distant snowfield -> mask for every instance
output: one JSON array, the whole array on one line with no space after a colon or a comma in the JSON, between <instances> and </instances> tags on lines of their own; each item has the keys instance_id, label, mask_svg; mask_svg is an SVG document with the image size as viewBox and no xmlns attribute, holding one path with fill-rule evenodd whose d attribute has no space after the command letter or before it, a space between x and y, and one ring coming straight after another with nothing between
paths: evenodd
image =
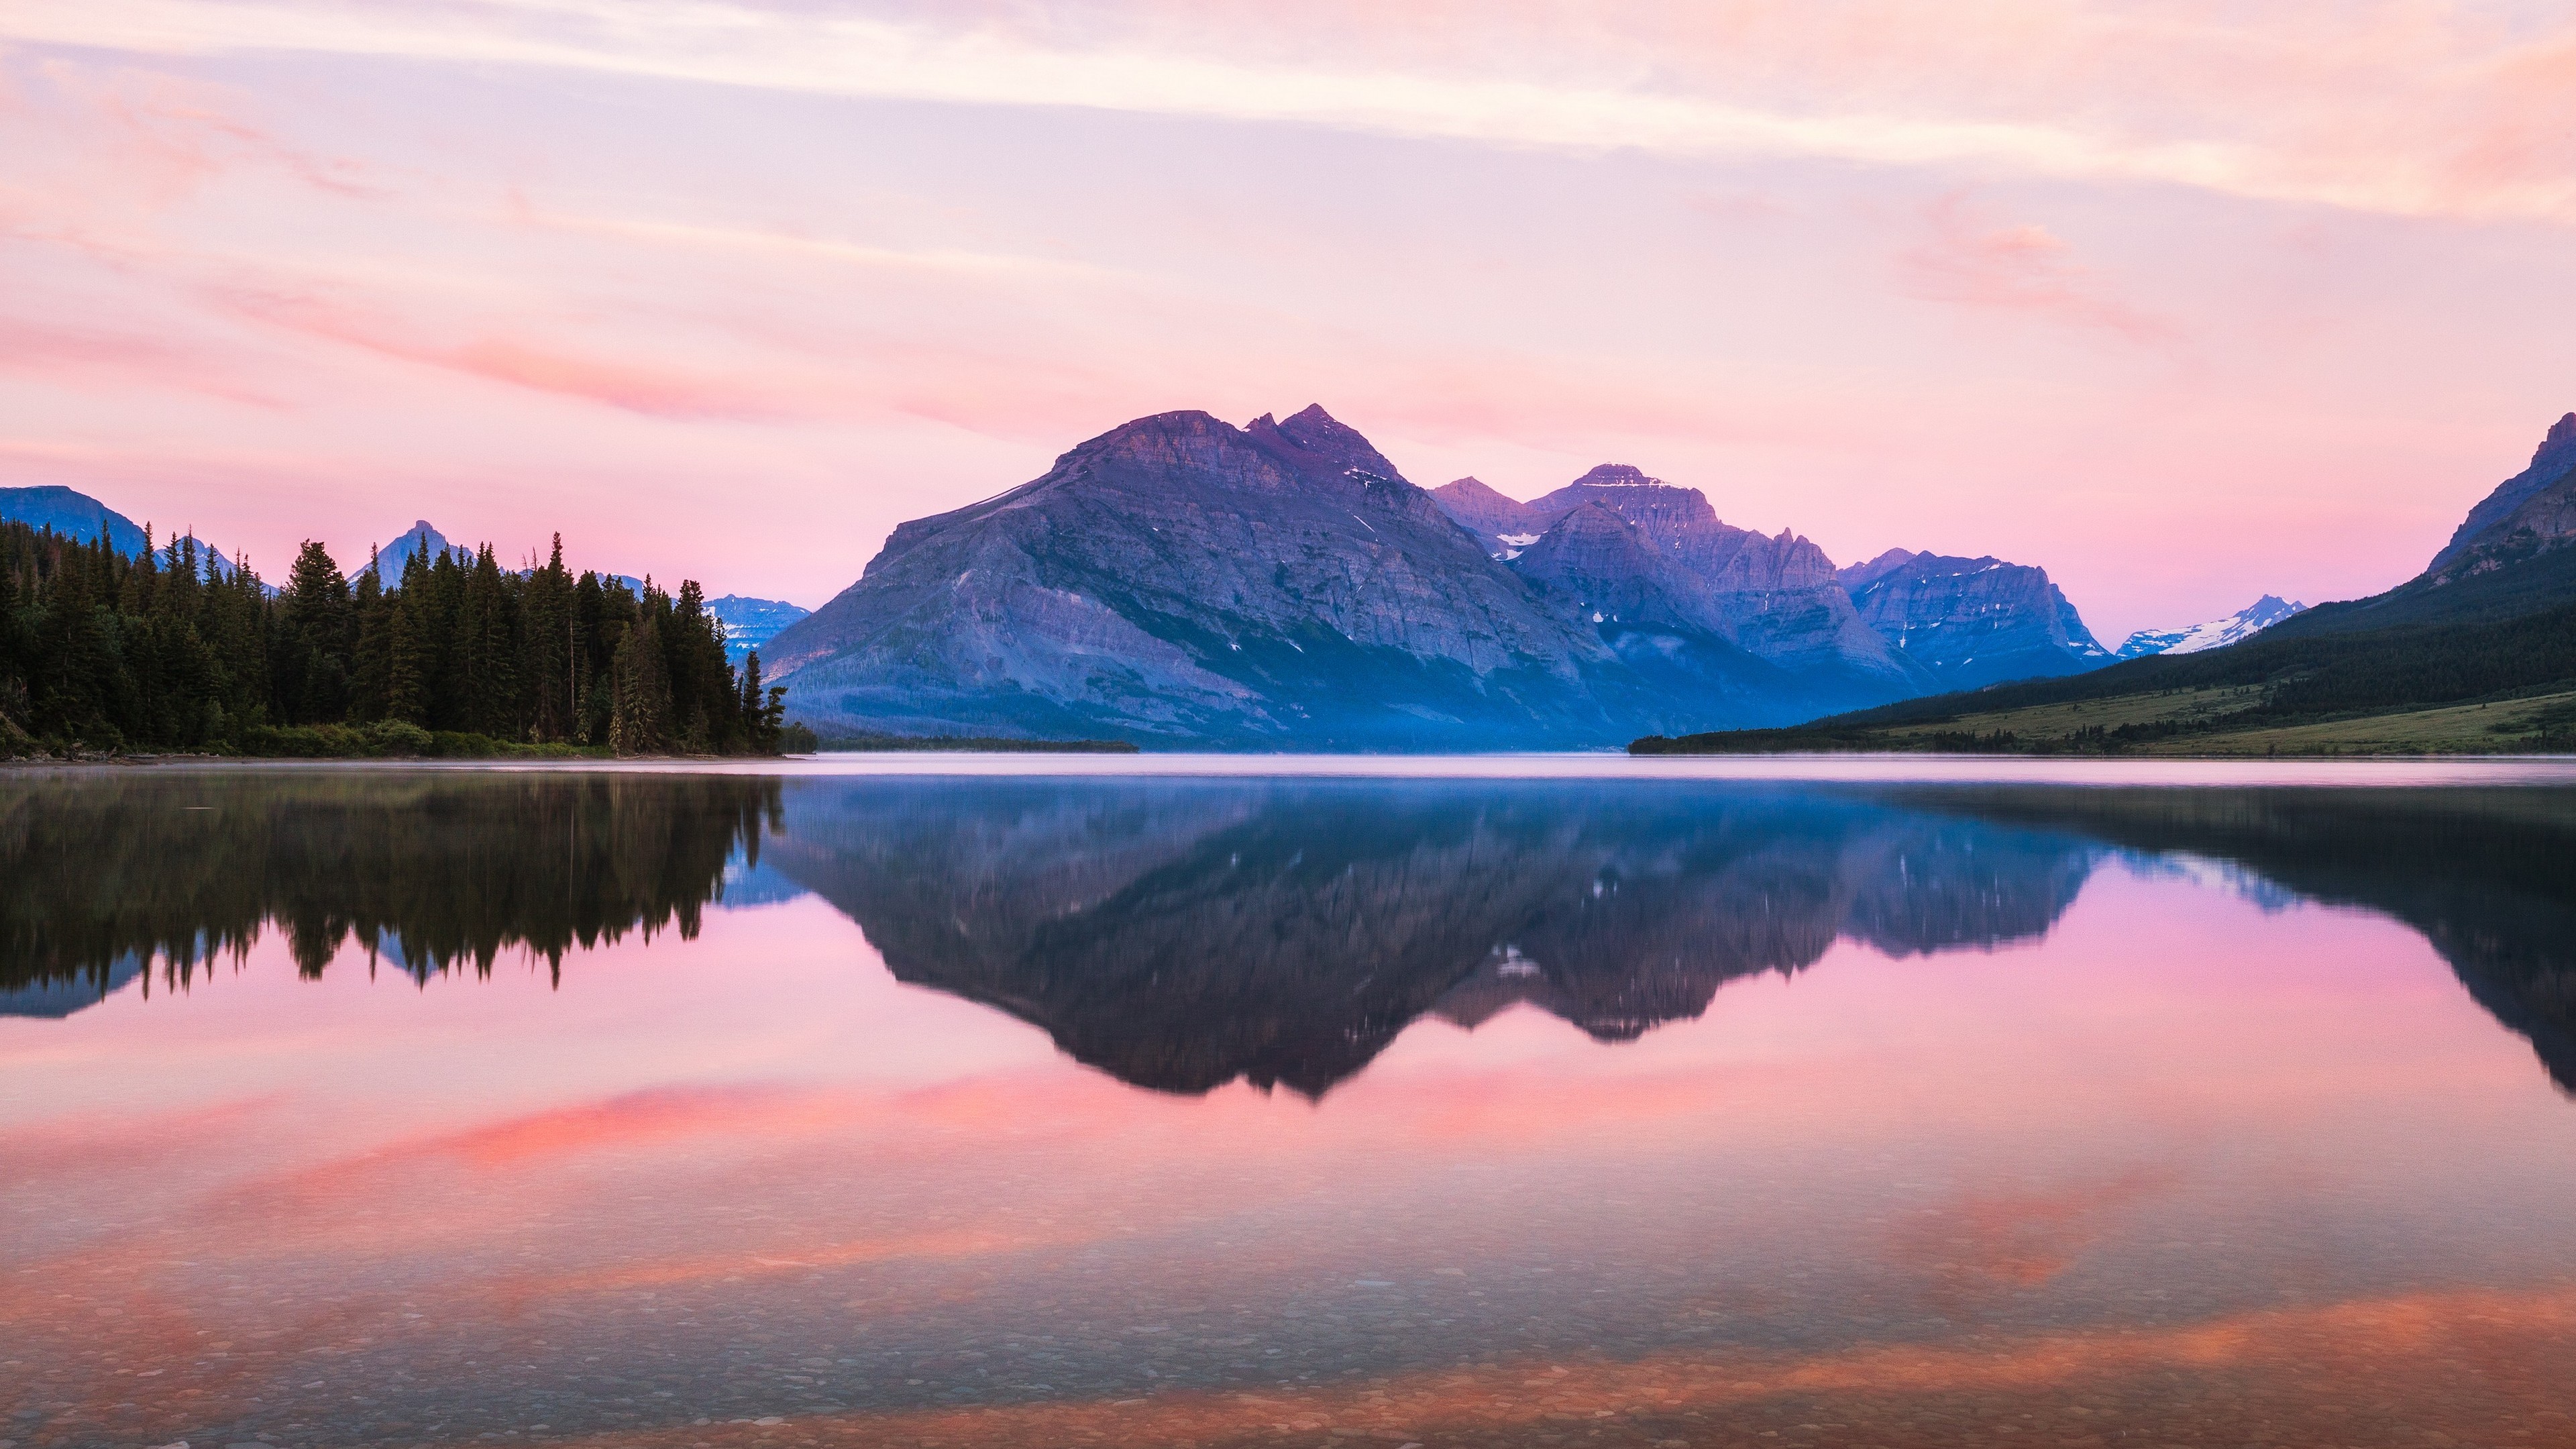
<instances>
[{"instance_id":1,"label":"distant snowfield","mask_svg":"<svg viewBox=\"0 0 2576 1449\"><path fill-rule=\"evenodd\" d=\"M2303 602L2286 601L2269 594L2232 615L2179 630L2137 630L2119 647L2118 656L2125 659L2158 654L2189 654L2233 645L2308 608Z\"/></svg>"}]
</instances>

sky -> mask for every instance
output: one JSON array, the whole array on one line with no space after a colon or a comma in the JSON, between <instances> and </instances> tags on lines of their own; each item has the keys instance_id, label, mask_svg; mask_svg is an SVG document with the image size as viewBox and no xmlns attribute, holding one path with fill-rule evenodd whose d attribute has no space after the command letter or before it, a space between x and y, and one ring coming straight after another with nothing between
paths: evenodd
<instances>
[{"instance_id":1,"label":"sky","mask_svg":"<svg viewBox=\"0 0 2576 1449\"><path fill-rule=\"evenodd\" d=\"M350 568L419 518L515 559L561 530L570 563L817 605L854 580L895 523L993 495L1127 418L1197 408L1237 423L1321 402L1427 487L1464 474L1530 498L1610 460L1703 490L1730 524L1806 534L1842 563L1898 546L2044 565L2102 637L2223 615L2268 591L2313 602L2372 593L2413 575L2576 395L2576 17L2562 3L1770 0L1420 3L968 0L0 0L0 486L66 483L164 531L193 526L281 577L300 539L319 538Z\"/></svg>"}]
</instances>

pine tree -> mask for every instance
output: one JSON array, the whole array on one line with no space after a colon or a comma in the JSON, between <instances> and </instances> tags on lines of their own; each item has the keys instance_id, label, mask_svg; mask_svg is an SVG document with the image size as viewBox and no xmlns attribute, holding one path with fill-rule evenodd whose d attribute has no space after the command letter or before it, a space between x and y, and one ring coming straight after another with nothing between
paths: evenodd
<instances>
[{"instance_id":1,"label":"pine tree","mask_svg":"<svg viewBox=\"0 0 2576 1449\"><path fill-rule=\"evenodd\" d=\"M322 544L308 539L302 546L279 605L280 649L277 695L279 717L294 723L337 721L346 715L354 636L348 583Z\"/></svg>"},{"instance_id":2,"label":"pine tree","mask_svg":"<svg viewBox=\"0 0 2576 1449\"><path fill-rule=\"evenodd\" d=\"M396 605L382 590L381 552L371 546L370 564L360 575L354 592L353 609L357 623L351 675L349 714L353 720L370 721L385 718L391 658L391 624Z\"/></svg>"},{"instance_id":3,"label":"pine tree","mask_svg":"<svg viewBox=\"0 0 2576 1449\"><path fill-rule=\"evenodd\" d=\"M429 692L433 667L433 653L427 640L430 566L417 548L407 557L400 584L393 597L386 625L386 679L382 718L423 726L429 721Z\"/></svg>"},{"instance_id":4,"label":"pine tree","mask_svg":"<svg viewBox=\"0 0 2576 1449\"><path fill-rule=\"evenodd\" d=\"M546 565L530 570L522 593L520 677L531 738L543 741L561 741L575 734L575 643L574 587L562 564L562 540L557 533Z\"/></svg>"},{"instance_id":5,"label":"pine tree","mask_svg":"<svg viewBox=\"0 0 2576 1449\"><path fill-rule=\"evenodd\" d=\"M658 622L648 613L627 635L618 648L614 668L614 699L609 731L611 748L618 755L656 754L668 751L668 722L671 703L667 667L659 637Z\"/></svg>"}]
</instances>

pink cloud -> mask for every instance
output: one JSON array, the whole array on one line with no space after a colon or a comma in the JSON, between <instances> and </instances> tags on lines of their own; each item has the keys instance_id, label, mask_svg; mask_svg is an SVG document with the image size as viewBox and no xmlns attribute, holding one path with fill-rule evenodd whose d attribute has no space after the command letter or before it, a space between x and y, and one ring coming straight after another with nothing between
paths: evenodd
<instances>
[{"instance_id":1,"label":"pink cloud","mask_svg":"<svg viewBox=\"0 0 2576 1449\"><path fill-rule=\"evenodd\" d=\"M331 298L318 293L217 285L202 293L211 306L237 317L408 362L417 363L513 387L588 401L662 419L775 419L798 410L776 391L697 371L607 358L555 343L487 333L455 341L434 339L429 328L385 310Z\"/></svg>"},{"instance_id":2,"label":"pink cloud","mask_svg":"<svg viewBox=\"0 0 2576 1449\"><path fill-rule=\"evenodd\" d=\"M139 387L196 393L266 409L282 407L282 399L272 390L251 384L239 367L203 347L129 332L55 323L0 314L0 369L19 372L54 387L75 379L120 390Z\"/></svg>"},{"instance_id":3,"label":"pink cloud","mask_svg":"<svg viewBox=\"0 0 2576 1449\"><path fill-rule=\"evenodd\" d=\"M1990 227L1974 218L1965 197L1951 194L1927 208L1924 218L1931 235L1899 255L1896 265L1900 287L1917 298L1975 309L2027 315L2068 327L2108 332L2140 344L2168 342L2177 334L2170 323L2105 295L2090 272L2073 261L2070 246L2041 225L2027 224Z\"/></svg>"}]
</instances>

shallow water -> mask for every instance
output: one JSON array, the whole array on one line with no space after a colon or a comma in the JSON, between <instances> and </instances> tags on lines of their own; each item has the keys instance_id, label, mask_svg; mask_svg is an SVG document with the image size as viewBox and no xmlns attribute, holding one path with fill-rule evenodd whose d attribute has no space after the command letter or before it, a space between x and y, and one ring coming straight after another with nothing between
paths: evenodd
<instances>
[{"instance_id":1,"label":"shallow water","mask_svg":"<svg viewBox=\"0 0 2576 1449\"><path fill-rule=\"evenodd\" d=\"M2554 764L2079 767L2020 762L1479 760L1428 763L896 757L760 772L237 768L0 774L0 1444L1333 1444L2569 1443L2576 1328L2576 772Z\"/></svg>"}]
</instances>

